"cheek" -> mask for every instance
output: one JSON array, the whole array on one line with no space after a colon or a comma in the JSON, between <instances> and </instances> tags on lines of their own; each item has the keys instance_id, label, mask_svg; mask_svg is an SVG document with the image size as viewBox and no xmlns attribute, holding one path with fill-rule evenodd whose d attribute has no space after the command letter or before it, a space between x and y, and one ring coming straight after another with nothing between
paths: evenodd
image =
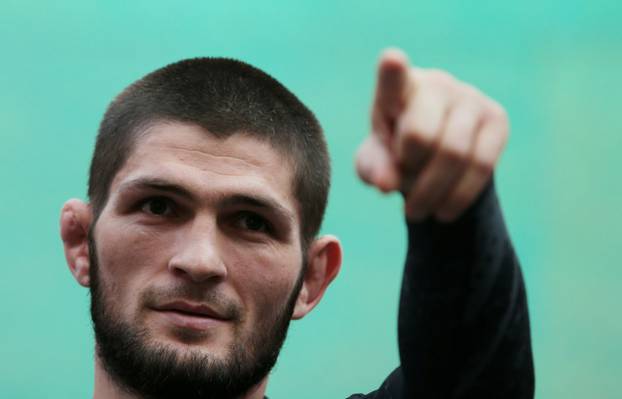
<instances>
[{"instance_id":1,"label":"cheek","mask_svg":"<svg viewBox=\"0 0 622 399\"><path fill-rule=\"evenodd\" d=\"M155 235L153 233L130 226L116 226L110 223L97 226L96 239L99 264L99 276L108 294L108 300L123 312L130 312L136 308L137 293L144 290L160 269L166 269L166 253L167 249L163 244L163 237Z\"/></svg>"},{"instance_id":2,"label":"cheek","mask_svg":"<svg viewBox=\"0 0 622 399\"><path fill-rule=\"evenodd\" d=\"M292 293L302 267L300 253L296 251L282 251L249 249L241 251L231 251L228 262L230 280L248 312L247 316L253 319L253 324L259 320L273 318L274 314L281 311L286 304Z\"/></svg>"}]
</instances>

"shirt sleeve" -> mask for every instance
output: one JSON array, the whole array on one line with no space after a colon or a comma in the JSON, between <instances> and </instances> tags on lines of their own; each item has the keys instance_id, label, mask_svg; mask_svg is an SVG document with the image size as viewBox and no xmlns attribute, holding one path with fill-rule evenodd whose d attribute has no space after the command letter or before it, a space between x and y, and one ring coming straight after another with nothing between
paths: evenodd
<instances>
[{"instance_id":1,"label":"shirt sleeve","mask_svg":"<svg viewBox=\"0 0 622 399\"><path fill-rule=\"evenodd\" d=\"M525 288L519 264L504 223L492 181L473 206L454 223L441 223L430 219L423 223L408 223L408 249L399 306L398 333L401 365L387 378L379 389L367 395L356 395L351 398L385 399L416 398L500 398L513 399L534 398L534 374Z\"/></svg>"}]
</instances>

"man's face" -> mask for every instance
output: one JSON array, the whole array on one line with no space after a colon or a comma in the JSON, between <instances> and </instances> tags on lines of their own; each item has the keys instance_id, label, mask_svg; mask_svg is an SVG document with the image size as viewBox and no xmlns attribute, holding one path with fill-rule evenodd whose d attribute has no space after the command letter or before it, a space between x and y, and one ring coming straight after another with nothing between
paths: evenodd
<instances>
[{"instance_id":1,"label":"man's face","mask_svg":"<svg viewBox=\"0 0 622 399\"><path fill-rule=\"evenodd\" d=\"M170 380L194 372L198 380L212 379L228 386L237 378L238 389L246 389L263 378L272 366L282 344L298 291L303 260L301 250L298 206L292 191L293 172L290 163L267 143L240 134L219 140L197 126L171 122L154 125L138 142L134 151L112 182L108 201L97 221L91 239L92 310L98 344L98 355L109 373L133 390L148 389L166 395L165 388L154 383L160 373ZM146 376L137 376L138 368L159 362L159 368L145 370ZM200 387L192 387L197 394L210 392ZM222 390L220 395L233 394L235 390Z\"/></svg>"}]
</instances>

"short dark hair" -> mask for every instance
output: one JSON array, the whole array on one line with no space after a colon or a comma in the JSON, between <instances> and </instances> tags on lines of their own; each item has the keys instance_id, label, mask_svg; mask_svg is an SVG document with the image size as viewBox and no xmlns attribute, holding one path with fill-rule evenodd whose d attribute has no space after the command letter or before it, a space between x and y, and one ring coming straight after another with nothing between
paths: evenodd
<instances>
[{"instance_id":1,"label":"short dark hair","mask_svg":"<svg viewBox=\"0 0 622 399\"><path fill-rule=\"evenodd\" d=\"M88 193L96 220L107 202L111 183L132 152L138 136L151 124L161 121L175 121L196 124L221 139L240 132L266 141L290 160L294 169L293 191L301 210L301 233L303 248L317 235L323 218L330 184L330 162L322 128L312 112L292 93L279 82L261 70L240 61L224 58L195 58L176 62L150 73L129 86L111 102L101 122L89 172Z\"/></svg>"}]
</instances>

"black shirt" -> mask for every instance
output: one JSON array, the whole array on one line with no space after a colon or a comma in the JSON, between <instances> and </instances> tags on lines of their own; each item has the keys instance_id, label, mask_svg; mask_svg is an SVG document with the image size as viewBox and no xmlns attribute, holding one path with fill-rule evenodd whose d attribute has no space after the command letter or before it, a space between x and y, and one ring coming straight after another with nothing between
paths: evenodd
<instances>
[{"instance_id":1,"label":"black shirt","mask_svg":"<svg viewBox=\"0 0 622 399\"><path fill-rule=\"evenodd\" d=\"M401 365L387 377L379 389L366 395L352 395L349 399L458 398L534 398L534 375L526 297L521 271L505 226L494 187L491 183L471 208L455 222L444 224L430 219L424 222L408 224L408 249L401 292L398 325L399 347Z\"/></svg>"}]
</instances>

